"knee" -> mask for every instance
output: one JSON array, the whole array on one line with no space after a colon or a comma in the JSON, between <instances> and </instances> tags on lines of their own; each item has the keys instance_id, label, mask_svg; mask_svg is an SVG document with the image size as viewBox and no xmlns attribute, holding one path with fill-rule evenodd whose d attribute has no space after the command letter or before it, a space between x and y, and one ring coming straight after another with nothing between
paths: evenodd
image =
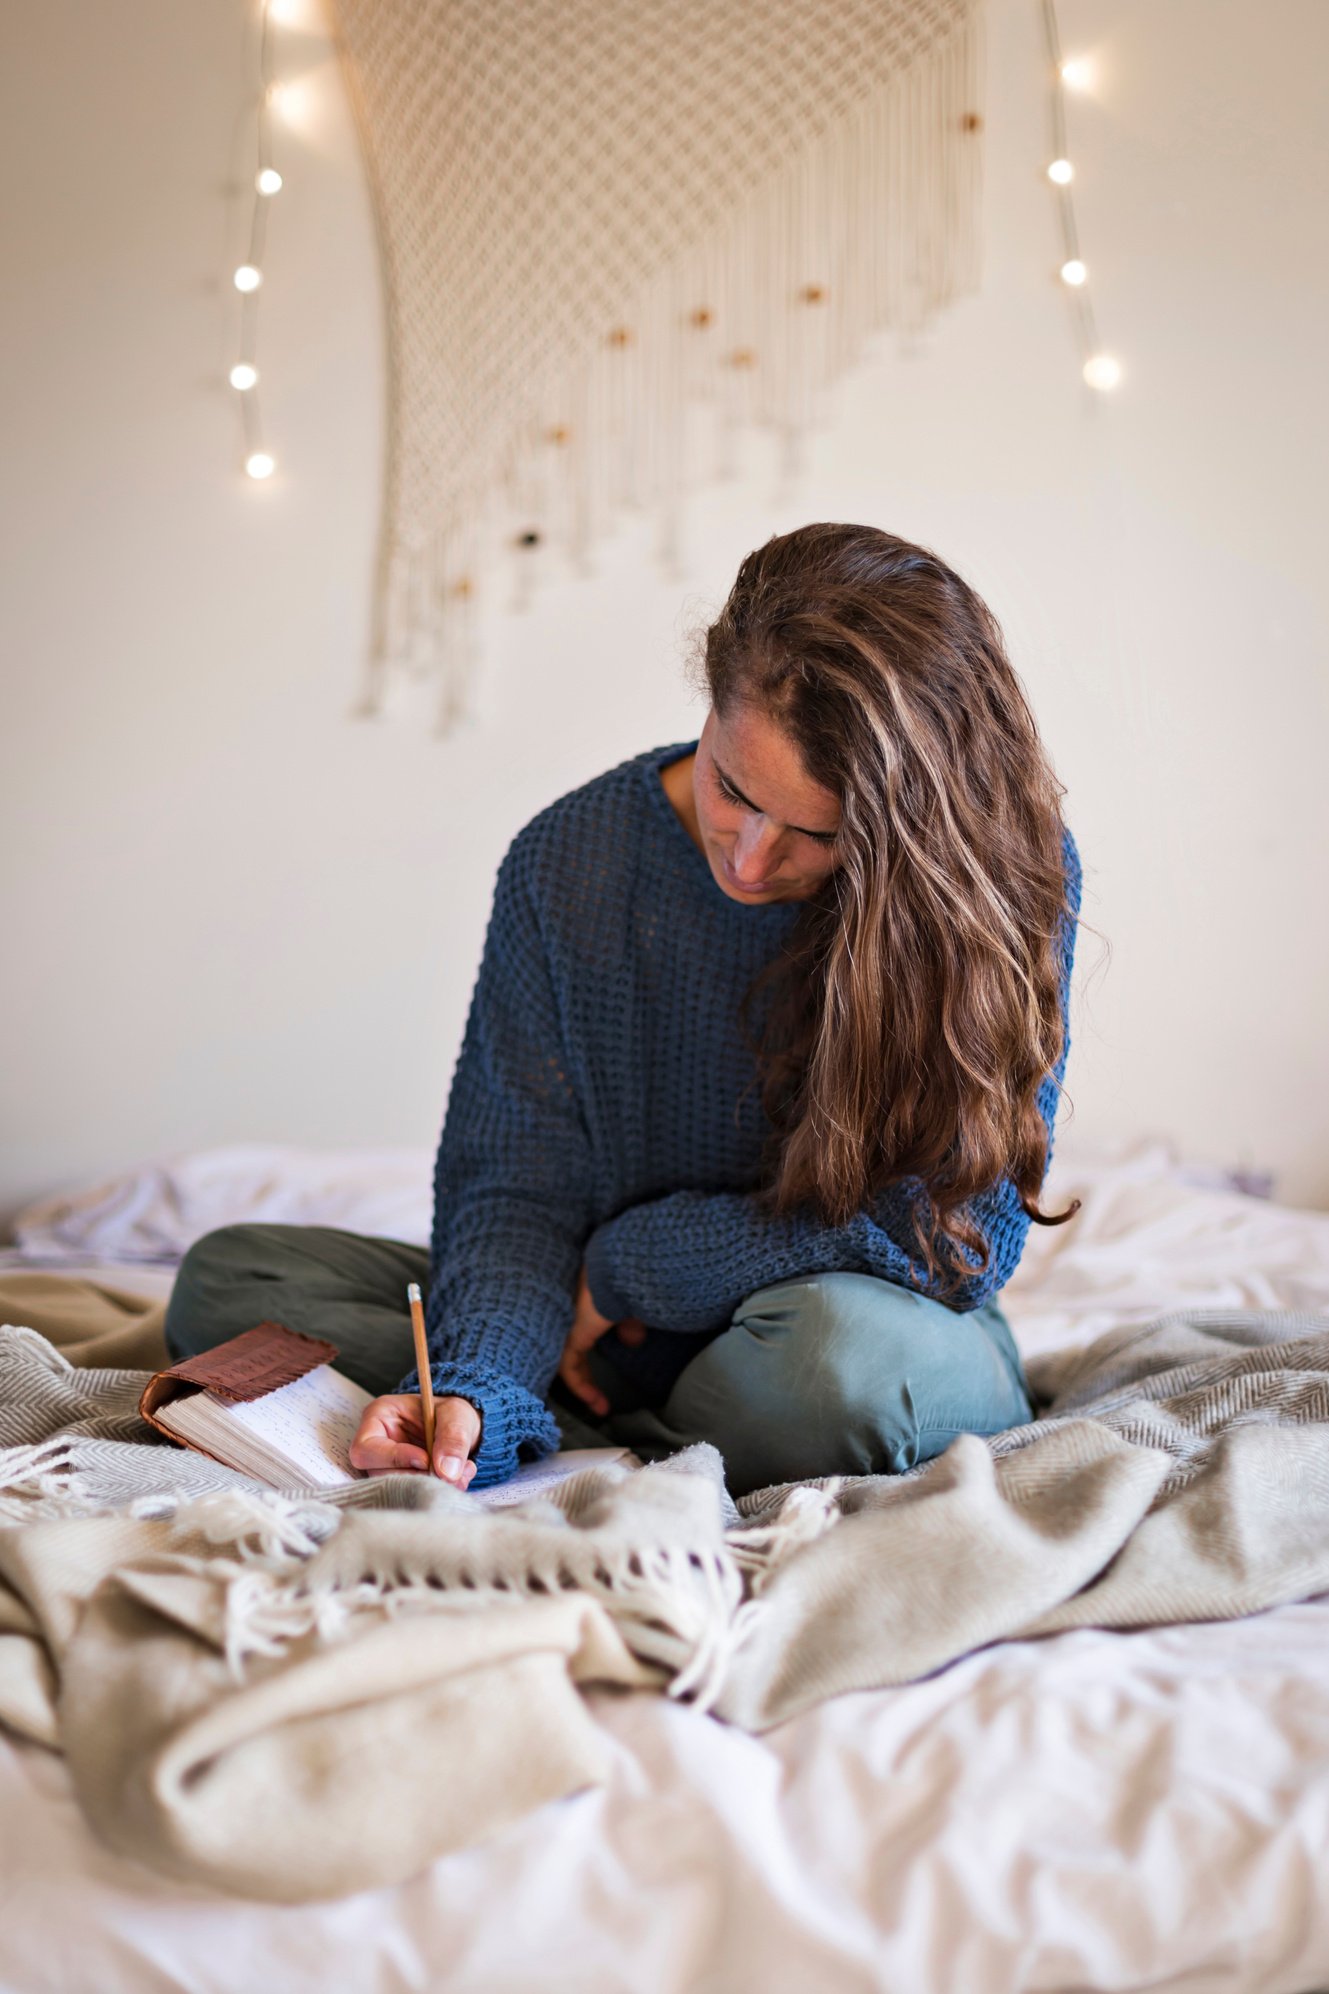
<instances>
[{"instance_id":1,"label":"knee","mask_svg":"<svg viewBox=\"0 0 1329 1994\"><path fill-rule=\"evenodd\" d=\"M909 1296L899 1291L906 1306L898 1322L888 1285L872 1277L836 1273L778 1284L753 1294L737 1309L731 1326L685 1372L670 1408L683 1424L702 1427L724 1456L731 1488L736 1495L773 1483L838 1474L901 1472L918 1462L920 1433L916 1394L917 1367L909 1358L915 1342Z\"/></svg>"},{"instance_id":2,"label":"knee","mask_svg":"<svg viewBox=\"0 0 1329 1994\"><path fill-rule=\"evenodd\" d=\"M262 1265L264 1225L238 1222L204 1234L190 1246L179 1265L167 1308L164 1331L168 1349L174 1360L211 1348L236 1333L229 1319L228 1301L233 1301L238 1282L253 1278Z\"/></svg>"},{"instance_id":3,"label":"knee","mask_svg":"<svg viewBox=\"0 0 1329 1994\"><path fill-rule=\"evenodd\" d=\"M177 1274L176 1287L188 1293L206 1290L218 1279L228 1280L241 1269L252 1273L261 1260L263 1237L270 1229L254 1223L237 1223L218 1228L200 1236L186 1251Z\"/></svg>"},{"instance_id":4,"label":"knee","mask_svg":"<svg viewBox=\"0 0 1329 1994\"><path fill-rule=\"evenodd\" d=\"M791 1402L816 1405L843 1419L880 1408L885 1381L927 1368L929 1317L946 1314L938 1305L872 1276L835 1272L769 1287L748 1297L735 1313L734 1326L758 1349L774 1383Z\"/></svg>"},{"instance_id":5,"label":"knee","mask_svg":"<svg viewBox=\"0 0 1329 1994\"><path fill-rule=\"evenodd\" d=\"M1027 1388L1010 1330L996 1309L960 1314L935 1300L868 1275L833 1273L761 1291L746 1300L736 1318L747 1334L768 1344L773 1383L787 1404L817 1432L837 1464L819 1472L901 1473L942 1452L959 1432L994 1433L1022 1423L1031 1416Z\"/></svg>"}]
</instances>

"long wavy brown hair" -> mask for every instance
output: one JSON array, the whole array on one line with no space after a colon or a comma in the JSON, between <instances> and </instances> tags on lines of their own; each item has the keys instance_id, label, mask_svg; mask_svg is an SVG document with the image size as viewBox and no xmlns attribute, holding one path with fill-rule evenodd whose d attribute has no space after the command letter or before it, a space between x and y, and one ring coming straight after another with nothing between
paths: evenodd
<instances>
[{"instance_id":1,"label":"long wavy brown hair","mask_svg":"<svg viewBox=\"0 0 1329 1994\"><path fill-rule=\"evenodd\" d=\"M747 993L742 1012L773 1133L759 1197L769 1214L810 1207L832 1226L869 1207L889 1184L918 1179L913 1210L924 1267L944 1292L987 1264L986 1242L966 1205L1009 1175L1031 1220L1057 1225L1078 1207L1051 1216L1039 1207L1049 1141L1037 1097L1063 1054L1061 972L1069 908L1061 796L996 620L976 592L932 552L868 526L815 523L772 539L745 558L723 611L706 633L700 675L720 717L748 703L794 740L810 777L840 800L842 820L834 871L802 909L790 942Z\"/></svg>"}]
</instances>

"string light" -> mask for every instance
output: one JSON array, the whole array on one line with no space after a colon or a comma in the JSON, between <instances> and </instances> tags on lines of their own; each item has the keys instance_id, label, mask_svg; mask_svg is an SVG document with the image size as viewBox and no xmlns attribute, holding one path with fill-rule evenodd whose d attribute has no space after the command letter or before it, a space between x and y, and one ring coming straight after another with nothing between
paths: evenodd
<instances>
[{"instance_id":1,"label":"string light","mask_svg":"<svg viewBox=\"0 0 1329 1994\"><path fill-rule=\"evenodd\" d=\"M1045 171L1055 190L1063 248L1059 276L1073 304L1074 321L1082 358L1082 378L1096 392L1110 392L1122 379L1121 362L1102 349L1087 284L1088 270L1080 251L1073 198L1070 189L1074 174L1066 132L1065 89L1085 90L1092 81L1092 65L1083 59L1062 60L1054 0L1041 0L1050 76L1052 157Z\"/></svg>"},{"instance_id":2,"label":"string light","mask_svg":"<svg viewBox=\"0 0 1329 1994\"><path fill-rule=\"evenodd\" d=\"M267 214L271 199L282 189L283 177L271 160L269 118L278 94L271 76L271 23L279 17L279 0L258 0L258 62L256 120L256 156L247 258L233 273L233 284L241 296L237 359L228 373L229 385L237 392L241 417L244 470L250 479L260 481L272 477L277 462L264 443L258 392L259 371L255 363L257 295L262 284Z\"/></svg>"},{"instance_id":3,"label":"string light","mask_svg":"<svg viewBox=\"0 0 1329 1994\"><path fill-rule=\"evenodd\" d=\"M1096 354L1086 361L1083 370L1084 378L1089 386L1099 391L1109 391L1120 382L1122 371L1120 364L1114 357L1106 354Z\"/></svg>"},{"instance_id":4,"label":"string light","mask_svg":"<svg viewBox=\"0 0 1329 1994\"><path fill-rule=\"evenodd\" d=\"M308 123L311 112L311 99L308 87L300 82L272 85L268 91L268 106L285 125L298 129Z\"/></svg>"}]
</instances>

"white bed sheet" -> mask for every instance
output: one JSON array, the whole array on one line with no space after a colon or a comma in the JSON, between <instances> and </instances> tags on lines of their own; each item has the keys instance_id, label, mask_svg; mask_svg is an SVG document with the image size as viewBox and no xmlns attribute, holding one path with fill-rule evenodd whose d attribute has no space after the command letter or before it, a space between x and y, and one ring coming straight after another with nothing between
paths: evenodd
<instances>
[{"instance_id":1,"label":"white bed sheet","mask_svg":"<svg viewBox=\"0 0 1329 1994\"><path fill-rule=\"evenodd\" d=\"M298 1910L232 1902L169 1886L102 1850L81 1822L60 1760L0 1737L0 1987L36 1994L135 1994L158 1987L235 1994L263 1985L294 1994L426 1988L704 1994L746 1989L899 1990L901 1994L991 1994L1184 1988L1191 1994L1312 1994L1329 1987L1329 1600L1293 1605L1242 1622L1118 1633L1090 1630L983 1650L920 1684L837 1699L757 1740L653 1696L597 1695L596 1709L616 1748L608 1787L541 1810L485 1846L442 1861L409 1886ZM1329 1218L1186 1186L1158 1151L1057 1176L1087 1201L1073 1228L1038 1236L1007 1298L1022 1345L1030 1353L1186 1304L1329 1307Z\"/></svg>"}]
</instances>

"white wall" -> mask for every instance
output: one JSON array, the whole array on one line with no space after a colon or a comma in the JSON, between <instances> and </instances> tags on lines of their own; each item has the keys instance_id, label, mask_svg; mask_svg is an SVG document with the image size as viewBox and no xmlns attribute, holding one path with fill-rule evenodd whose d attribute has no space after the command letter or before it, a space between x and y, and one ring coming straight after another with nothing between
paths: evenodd
<instances>
[{"instance_id":1,"label":"white wall","mask_svg":"<svg viewBox=\"0 0 1329 1994\"><path fill-rule=\"evenodd\" d=\"M1063 40L1097 60L1097 94L1071 110L1081 225L1103 331L1129 372L1117 398L1094 405L1080 384L1056 257L1036 0L991 0L985 286L911 359L882 348L841 390L797 501L776 511L764 439L742 480L696 504L688 587L660 580L640 521L605 548L595 581L555 583L528 616L496 621L480 729L442 744L421 730L348 720L367 625L381 443L382 355L371 231L352 129L325 46L313 32L285 41L284 66L310 72L310 124L286 143L261 316L267 421L283 469L266 489L243 479L228 389L247 78L241 0L47 0L8 13L2 116L8 352L3 363L3 937L0 1209L58 1184L166 1151L246 1137L313 1143L431 1142L442 1112L497 861L511 833L544 801L643 745L691 735L700 721L678 676L683 631L721 598L744 550L805 518L866 519L932 543L981 587L1002 619L1064 781L1089 875L1087 912L1114 952L1080 1001L1070 1080L1081 1147L1162 1131L1195 1155L1276 1167L1283 1196L1328 1202L1325 857L1329 850L1324 558L1324 78L1329 72L1329 10L1316 0L1062 0Z\"/></svg>"}]
</instances>

